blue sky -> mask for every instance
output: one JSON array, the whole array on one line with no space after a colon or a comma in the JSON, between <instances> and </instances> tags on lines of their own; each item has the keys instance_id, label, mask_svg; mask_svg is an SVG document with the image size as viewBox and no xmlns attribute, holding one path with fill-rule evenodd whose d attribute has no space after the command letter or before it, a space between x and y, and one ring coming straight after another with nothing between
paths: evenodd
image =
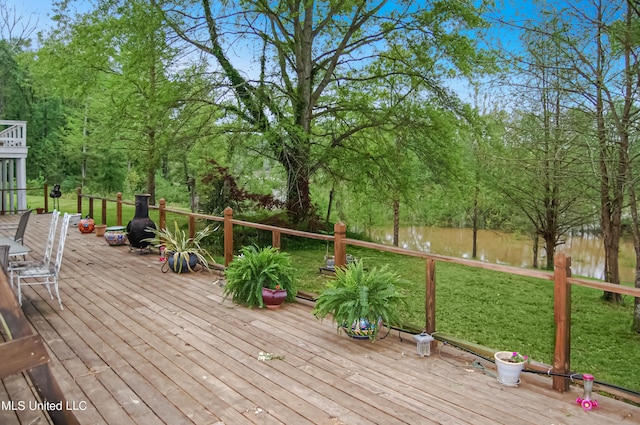
<instances>
[{"instance_id":1,"label":"blue sky","mask_svg":"<svg viewBox=\"0 0 640 425\"><path fill-rule=\"evenodd\" d=\"M52 14L52 0L5 0L7 5L11 9L15 7L18 16L22 16L27 21L30 17L32 22L38 21L38 27L43 28L50 27L51 23L50 15Z\"/></svg>"},{"instance_id":2,"label":"blue sky","mask_svg":"<svg viewBox=\"0 0 640 425\"><path fill-rule=\"evenodd\" d=\"M0 2L4 2L11 11L15 8L16 16L21 16L24 23L29 23L29 25L37 25L37 31L49 30L53 25L52 17L53 13L53 0L0 0ZM92 1L72 1L70 7L79 10L90 10Z\"/></svg>"}]
</instances>

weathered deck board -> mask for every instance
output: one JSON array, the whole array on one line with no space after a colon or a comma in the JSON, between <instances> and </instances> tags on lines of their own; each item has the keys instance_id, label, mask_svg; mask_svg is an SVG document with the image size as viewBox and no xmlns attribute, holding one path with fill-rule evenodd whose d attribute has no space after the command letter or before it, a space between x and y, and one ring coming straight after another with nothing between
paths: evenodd
<instances>
[{"instance_id":1,"label":"weathered deck board","mask_svg":"<svg viewBox=\"0 0 640 425\"><path fill-rule=\"evenodd\" d=\"M640 423L640 408L599 396L600 410L585 413L574 401L578 390L563 394L553 392L548 378L525 374L519 388L503 388L495 379L470 365L475 358L449 347L441 347L428 358L417 358L412 338L400 341L397 331L374 343L351 340L337 333L329 319L319 323L312 315L309 303L290 304L277 311L243 308L222 299L219 275L203 273L180 275L161 272L157 254L140 255L122 247L110 247L100 238L70 229L64 259L60 289L65 310L61 311L42 286L24 289L24 312L44 340L52 357L53 371L68 400L86 403L86 410L75 411L82 424L396 424L599 424ZM36 258L43 252L50 215L33 215L27 228L26 241ZM0 400L34 396L21 374L5 379L0 386ZM40 412L13 412L0 410L0 424L27 423L38 415L42 423L48 418ZM256 359L260 350L285 356L283 360L261 362ZM490 370L493 364L481 361Z\"/></svg>"}]
</instances>

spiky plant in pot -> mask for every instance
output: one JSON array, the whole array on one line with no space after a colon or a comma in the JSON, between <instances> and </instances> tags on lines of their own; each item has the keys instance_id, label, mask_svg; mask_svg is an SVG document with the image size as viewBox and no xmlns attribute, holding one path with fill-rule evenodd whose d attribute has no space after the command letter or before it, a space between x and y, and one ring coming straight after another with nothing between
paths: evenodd
<instances>
[{"instance_id":1,"label":"spiky plant in pot","mask_svg":"<svg viewBox=\"0 0 640 425\"><path fill-rule=\"evenodd\" d=\"M188 271L192 271L196 263L200 263L205 270L209 271L209 263L215 263L215 261L209 252L201 246L202 240L213 233L215 230L208 226L201 230L196 232L193 238L187 236L186 232L178 227L177 222L174 222L174 230L164 229L146 228L147 231L153 233L155 237L142 239L155 247L164 249L164 254L171 269L175 272L180 273Z\"/></svg>"}]
</instances>

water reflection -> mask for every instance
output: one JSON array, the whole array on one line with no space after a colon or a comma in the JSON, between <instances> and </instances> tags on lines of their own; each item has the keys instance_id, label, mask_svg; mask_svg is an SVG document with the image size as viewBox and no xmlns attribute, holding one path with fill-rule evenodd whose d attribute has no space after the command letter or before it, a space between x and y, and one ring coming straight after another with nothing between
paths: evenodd
<instances>
[{"instance_id":1,"label":"water reflection","mask_svg":"<svg viewBox=\"0 0 640 425\"><path fill-rule=\"evenodd\" d=\"M399 235L400 246L409 249L454 257L471 258L472 252L472 229L441 228L421 226L401 227ZM530 238L513 234L490 230L479 230L477 259L486 262L523 267L532 267L533 258L532 243ZM593 235L567 237L565 243L557 247L558 251L572 257L572 272L574 276L583 276L604 279L604 251L602 239ZM622 241L620 252L620 272L622 280L632 282L634 278L634 263L633 244L629 241ZM391 245L393 241L393 232L391 228L371 228L369 234L373 240ZM539 264L546 264L545 252L541 244Z\"/></svg>"}]
</instances>

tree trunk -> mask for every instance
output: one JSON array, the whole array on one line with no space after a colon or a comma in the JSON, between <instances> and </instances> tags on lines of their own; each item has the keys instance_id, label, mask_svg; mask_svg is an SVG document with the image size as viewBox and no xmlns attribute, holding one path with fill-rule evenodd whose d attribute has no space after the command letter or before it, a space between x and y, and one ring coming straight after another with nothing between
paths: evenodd
<instances>
[{"instance_id":1,"label":"tree trunk","mask_svg":"<svg viewBox=\"0 0 640 425\"><path fill-rule=\"evenodd\" d=\"M538 233L534 231L533 240L533 268L538 268L538 264L539 244L539 240Z\"/></svg>"},{"instance_id":2,"label":"tree trunk","mask_svg":"<svg viewBox=\"0 0 640 425\"><path fill-rule=\"evenodd\" d=\"M304 155L293 153L284 153L284 158L281 162L286 171L287 179L287 210L290 217L294 223L302 223L308 220L313 214L313 210L311 202L309 173L308 164Z\"/></svg>"},{"instance_id":3,"label":"tree trunk","mask_svg":"<svg viewBox=\"0 0 640 425\"><path fill-rule=\"evenodd\" d=\"M556 242L555 238L555 234L547 233L544 235L545 244L545 248L547 255L546 267L549 271L554 269L554 262Z\"/></svg>"},{"instance_id":4,"label":"tree trunk","mask_svg":"<svg viewBox=\"0 0 640 425\"><path fill-rule=\"evenodd\" d=\"M150 206L151 205L155 205L156 202L155 197L156 182L155 179L155 170L150 167L148 170L147 177L147 192L151 195L149 199Z\"/></svg>"},{"instance_id":5,"label":"tree trunk","mask_svg":"<svg viewBox=\"0 0 640 425\"><path fill-rule=\"evenodd\" d=\"M636 288L640 288L640 220L638 215L637 200L635 189L633 182L633 174L631 166L629 169L629 179L630 183L629 188L630 208L632 220L632 229L634 244L636 266L635 271L635 278L634 285ZM632 322L632 329L636 332L640 333L640 297L635 297Z\"/></svg>"},{"instance_id":6,"label":"tree trunk","mask_svg":"<svg viewBox=\"0 0 640 425\"><path fill-rule=\"evenodd\" d=\"M478 182L478 173L476 169L476 186L474 192L473 206L472 215L472 225L473 229L472 242L472 257L473 259L477 258L477 245L478 223L478 215L479 217L478 208L479 189Z\"/></svg>"},{"instance_id":7,"label":"tree trunk","mask_svg":"<svg viewBox=\"0 0 640 425\"><path fill-rule=\"evenodd\" d=\"M156 201L155 199L156 179L156 165L152 158L155 156L155 142L156 144L155 135L155 131L151 130L148 133L149 153L150 157L148 162L147 171L147 191L150 195L149 202L150 205L155 205Z\"/></svg>"},{"instance_id":8,"label":"tree trunk","mask_svg":"<svg viewBox=\"0 0 640 425\"><path fill-rule=\"evenodd\" d=\"M329 227L330 221L330 219L334 197L334 187L332 187L329 193L328 207L327 208L326 223L327 227Z\"/></svg>"},{"instance_id":9,"label":"tree trunk","mask_svg":"<svg viewBox=\"0 0 640 425\"><path fill-rule=\"evenodd\" d=\"M635 190L633 183L629 185L630 208L632 219L632 230L634 242L635 258L636 263L634 287L640 288L640 223L638 215L637 202ZM632 323L632 329L636 332L640 333L640 297L634 297L634 305ZM629 179L632 183L633 174L630 167Z\"/></svg>"},{"instance_id":10,"label":"tree trunk","mask_svg":"<svg viewBox=\"0 0 640 425\"><path fill-rule=\"evenodd\" d=\"M603 90L604 86L604 64L605 58L602 43L602 25L599 25L596 40L597 44L596 99L596 116L597 136L600 152L600 183L601 219L605 253L605 281L616 284L620 284L618 258L621 229L621 217L623 198L623 184L620 180L626 173L614 175L609 172L608 165L609 159L607 153L609 149L605 123L604 98ZM621 302L620 295L605 291L602 298L607 301ZM620 155L622 151L620 144L614 151L621 163ZM600 9L599 13L598 22L602 22L602 13Z\"/></svg>"},{"instance_id":11,"label":"tree trunk","mask_svg":"<svg viewBox=\"0 0 640 425\"><path fill-rule=\"evenodd\" d=\"M393 245L397 247L399 244L399 229L400 225L399 210L400 203L398 199L393 200Z\"/></svg>"},{"instance_id":12,"label":"tree trunk","mask_svg":"<svg viewBox=\"0 0 640 425\"><path fill-rule=\"evenodd\" d=\"M636 67L631 65L632 47L631 39L627 39L624 44L625 52L625 68L627 71L625 81L625 104L621 118L619 127L621 136L621 143L625 148L624 162L627 175L630 209L632 220L631 230L633 235L636 266L634 285L636 288L640 288L640 220L638 215L638 211L634 171L629 155L629 138L632 108L634 104L633 87L637 85L638 74L630 71ZM632 329L636 332L640 333L640 297L635 297L632 322ZM632 34L633 27L636 16L629 3L627 3L627 11L626 18L627 34Z\"/></svg>"},{"instance_id":13,"label":"tree trunk","mask_svg":"<svg viewBox=\"0 0 640 425\"><path fill-rule=\"evenodd\" d=\"M640 334L640 297L634 297L634 307L633 314L632 329ZM636 254L636 263L635 286L636 288L640 288L640 267L637 266L640 264L640 257Z\"/></svg>"}]
</instances>

